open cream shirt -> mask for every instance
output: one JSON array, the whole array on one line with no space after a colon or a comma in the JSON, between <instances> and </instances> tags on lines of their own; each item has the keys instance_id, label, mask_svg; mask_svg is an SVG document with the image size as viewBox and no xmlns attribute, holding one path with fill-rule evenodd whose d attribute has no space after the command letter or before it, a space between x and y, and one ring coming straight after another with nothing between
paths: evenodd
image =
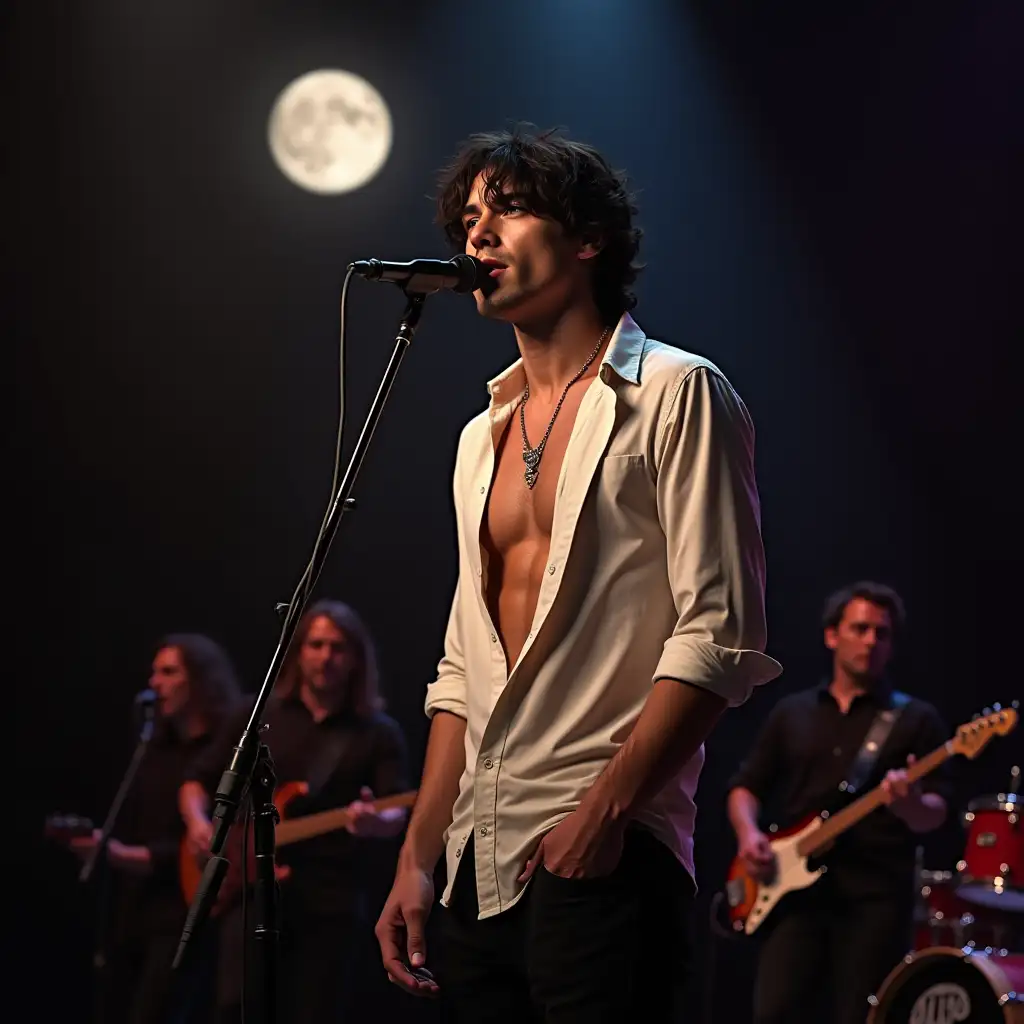
<instances>
[{"instance_id":1,"label":"open cream shirt","mask_svg":"<svg viewBox=\"0 0 1024 1024\"><path fill-rule=\"evenodd\" d=\"M667 677L710 690L738 705L782 668L763 653L766 640L764 603L765 569L754 467L754 431L748 412L724 375L709 361L647 338L628 314L623 314L578 412L558 480L548 563L529 635L518 661L509 668L484 596L485 559L479 539L500 438L526 387L521 361L489 383L490 407L467 424L459 441L454 480L460 571L436 681L427 687L426 713L446 710L466 719L466 765L447 838L448 899L465 844L472 833L477 887L482 919L514 905L524 888L516 879L541 836L572 811L626 738L656 680ZM665 843L693 875L694 796L704 756L703 747L634 819Z\"/></svg>"}]
</instances>

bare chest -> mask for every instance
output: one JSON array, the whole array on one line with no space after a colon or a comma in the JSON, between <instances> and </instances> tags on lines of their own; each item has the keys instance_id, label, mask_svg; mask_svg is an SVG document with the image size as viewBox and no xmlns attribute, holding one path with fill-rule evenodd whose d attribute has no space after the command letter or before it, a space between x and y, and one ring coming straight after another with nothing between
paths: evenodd
<instances>
[{"instance_id":1,"label":"bare chest","mask_svg":"<svg viewBox=\"0 0 1024 1024\"><path fill-rule=\"evenodd\" d=\"M553 423L554 404L541 404L533 397L527 402L523 419L519 408L513 415L497 449L495 470L485 518L483 540L491 554L503 555L517 544L529 539L550 540L558 482L574 425L589 381L571 387ZM546 436L538 461L528 463L524 458L524 447L535 449ZM527 472L531 467L535 475L533 487L528 486ZM526 440L523 435L524 420Z\"/></svg>"}]
</instances>

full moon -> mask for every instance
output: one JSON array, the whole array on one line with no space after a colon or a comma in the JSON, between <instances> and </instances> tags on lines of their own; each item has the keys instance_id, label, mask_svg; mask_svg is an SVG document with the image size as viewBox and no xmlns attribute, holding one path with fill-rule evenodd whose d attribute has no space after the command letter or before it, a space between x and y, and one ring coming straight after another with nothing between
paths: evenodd
<instances>
[{"instance_id":1,"label":"full moon","mask_svg":"<svg viewBox=\"0 0 1024 1024\"><path fill-rule=\"evenodd\" d=\"M392 145L392 125L388 107L379 92L363 78L342 70L325 69L310 72L294 80L279 95L271 112L268 129L269 147L278 167L292 182L309 191L322 194L337 194L355 190L370 181L384 165Z\"/></svg>"}]
</instances>

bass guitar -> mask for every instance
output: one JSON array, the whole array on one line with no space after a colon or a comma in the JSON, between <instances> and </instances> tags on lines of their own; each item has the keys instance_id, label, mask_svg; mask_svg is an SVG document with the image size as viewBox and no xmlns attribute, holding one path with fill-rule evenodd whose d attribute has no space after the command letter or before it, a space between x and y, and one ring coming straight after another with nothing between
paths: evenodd
<instances>
[{"instance_id":1,"label":"bass guitar","mask_svg":"<svg viewBox=\"0 0 1024 1024\"><path fill-rule=\"evenodd\" d=\"M309 792L306 782L286 782L275 790L274 803L283 820L275 828L275 846L279 848L345 828L351 820L351 815L347 808L336 808L293 818L287 818L288 806L296 798ZM224 854L228 858L230 866L221 886L217 906L221 910L236 897L241 887L242 834L244 830L239 822L232 828ZM190 849L187 838L183 838L179 850L179 873L182 892L186 903L191 904L202 877L203 863ZM397 808L409 809L415 801L418 791L413 790L377 799L370 804L376 812ZM249 834L249 877L254 878L253 868L252 831L250 827Z\"/></svg>"},{"instance_id":2,"label":"bass guitar","mask_svg":"<svg viewBox=\"0 0 1024 1024\"><path fill-rule=\"evenodd\" d=\"M734 858L727 875L726 896L732 929L752 935L787 893L809 887L826 871L824 866L811 869L808 863L812 858L820 857L837 838L887 801L879 785L831 816L826 812L811 817L785 831L774 830L770 843L774 859L768 880L758 880L740 857ZM1015 727L1018 715L1014 708L1002 709L997 710L959 726L951 739L906 769L907 778L912 783L917 782L956 754L973 759L995 735L1004 736Z\"/></svg>"}]
</instances>

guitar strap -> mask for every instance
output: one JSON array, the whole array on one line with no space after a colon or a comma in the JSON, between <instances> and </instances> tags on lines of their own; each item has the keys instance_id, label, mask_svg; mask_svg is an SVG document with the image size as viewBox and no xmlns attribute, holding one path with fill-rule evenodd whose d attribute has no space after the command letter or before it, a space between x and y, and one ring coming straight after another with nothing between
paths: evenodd
<instances>
[{"instance_id":1,"label":"guitar strap","mask_svg":"<svg viewBox=\"0 0 1024 1024\"><path fill-rule=\"evenodd\" d=\"M845 780L841 782L839 788L844 794L855 795L868 778L882 748L903 710L909 702L909 696L899 691L892 691L888 707L881 709L876 715L848 772Z\"/></svg>"}]
</instances>

